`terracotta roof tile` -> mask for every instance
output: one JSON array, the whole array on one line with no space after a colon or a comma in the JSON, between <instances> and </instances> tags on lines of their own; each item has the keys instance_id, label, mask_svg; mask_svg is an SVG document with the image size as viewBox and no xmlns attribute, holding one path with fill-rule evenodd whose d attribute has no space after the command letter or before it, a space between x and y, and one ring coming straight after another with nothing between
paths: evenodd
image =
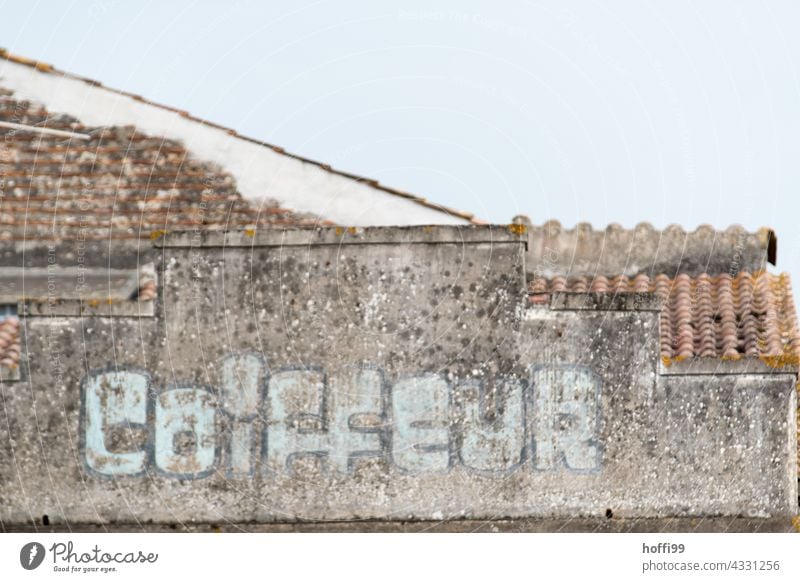
<instances>
[{"instance_id":1,"label":"terracotta roof tile","mask_svg":"<svg viewBox=\"0 0 800 582\"><path fill-rule=\"evenodd\" d=\"M150 301L156 298L157 294L157 284L155 280L151 278L143 278L140 282L137 297L138 301Z\"/></svg>"},{"instance_id":2,"label":"terracotta roof tile","mask_svg":"<svg viewBox=\"0 0 800 582\"><path fill-rule=\"evenodd\" d=\"M551 295L558 293L654 293L664 302L660 317L660 345L662 358L681 359L695 357L713 357L731 359L746 357L759 357L775 365L797 365L800 361L800 336L789 276L761 272L752 274L744 272L733 277L728 274L712 276L704 273L694 277L682 273L673 278L662 274L652 278L642 274L631 279L623 275L615 276L537 278L529 283L530 303L537 305L549 304Z\"/></svg>"},{"instance_id":3,"label":"terracotta roof tile","mask_svg":"<svg viewBox=\"0 0 800 582\"><path fill-rule=\"evenodd\" d=\"M528 231L529 271L546 278L562 275L592 277L599 273L627 274L630 278L642 273L653 276L662 272L673 278L683 272L695 277L703 272L718 273L747 271L754 272L766 269L768 263L775 264L777 259L777 238L773 230L765 227L749 233L743 226L733 225L720 231L708 225L700 225L694 230L687 230L674 224L660 230L645 221L632 228L624 228L618 224L611 224L603 228L594 228L590 223L579 223L570 229L553 219L537 226L525 215L514 216L514 222Z\"/></svg>"},{"instance_id":4,"label":"terracotta roof tile","mask_svg":"<svg viewBox=\"0 0 800 582\"><path fill-rule=\"evenodd\" d=\"M20 352L19 321L17 317L6 317L0 321L0 367L9 368L13 369L19 367Z\"/></svg>"}]
</instances>

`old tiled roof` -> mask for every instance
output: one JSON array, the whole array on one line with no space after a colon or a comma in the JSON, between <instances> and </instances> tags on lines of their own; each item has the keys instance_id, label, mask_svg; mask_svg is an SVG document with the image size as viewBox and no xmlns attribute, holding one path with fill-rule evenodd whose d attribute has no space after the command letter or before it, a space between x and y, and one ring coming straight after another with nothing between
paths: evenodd
<instances>
[{"instance_id":1,"label":"old tiled roof","mask_svg":"<svg viewBox=\"0 0 800 582\"><path fill-rule=\"evenodd\" d=\"M618 276L536 278L529 283L530 303L538 305L548 304L552 294L565 292L580 293L654 293L664 302L660 318L660 340L661 354L666 361L696 357L713 357L731 359L759 357L773 365L797 365L800 360L800 338L790 282L788 274L777 275L761 271L754 274L743 272L735 276L723 274L713 276L705 274L693 277L683 273L673 278L661 274L652 279L645 274L634 277Z\"/></svg>"},{"instance_id":2,"label":"old tiled roof","mask_svg":"<svg viewBox=\"0 0 800 582\"><path fill-rule=\"evenodd\" d=\"M15 368L19 365L20 355L19 322L18 317L6 317L0 321L0 366L7 368Z\"/></svg>"},{"instance_id":3,"label":"old tiled roof","mask_svg":"<svg viewBox=\"0 0 800 582\"><path fill-rule=\"evenodd\" d=\"M214 127L225 131L230 136L265 147L281 155L318 167L326 172L365 184L384 193L411 201L421 206L461 218L474 224L486 224L486 222L478 218L474 214L434 203L423 197L401 190L383 185L374 179L335 169L324 163L287 152L281 147L238 134L234 129L222 126L211 121L198 118L185 111L145 99L141 96L104 86L99 81L72 74L58 69L50 64L10 53L6 48L0 48L0 58L13 63L33 68L41 73L80 81L95 87L100 87L112 93L123 95L161 109L178 113L183 117L209 127Z\"/></svg>"},{"instance_id":4,"label":"old tiled roof","mask_svg":"<svg viewBox=\"0 0 800 582\"><path fill-rule=\"evenodd\" d=\"M10 91L0 90L0 240L59 239L131 239L153 237L167 229L237 229L289 225L301 226L316 224L315 218L268 204L253 205L239 195L234 178L213 164L193 158L184 145L175 141L143 135L131 127L87 127L70 116L51 113L39 105L14 98ZM27 130L19 126L32 126L39 131Z\"/></svg>"},{"instance_id":5,"label":"old tiled roof","mask_svg":"<svg viewBox=\"0 0 800 582\"><path fill-rule=\"evenodd\" d=\"M661 230L644 221L631 228L625 228L618 224L610 224L603 228L594 228L590 223L579 223L571 228L564 227L557 220L549 220L541 225L532 224L529 218L519 215L513 221L525 225L528 232L529 272L535 272L544 277L567 276L592 276L597 273L635 275L643 273L653 276L663 273L673 277L681 273L697 276L705 272L716 273L765 270L769 263L775 265L777 260L777 236L771 228L762 228L750 233L742 226L735 224L721 231L707 224L690 231L674 223Z\"/></svg>"}]
</instances>

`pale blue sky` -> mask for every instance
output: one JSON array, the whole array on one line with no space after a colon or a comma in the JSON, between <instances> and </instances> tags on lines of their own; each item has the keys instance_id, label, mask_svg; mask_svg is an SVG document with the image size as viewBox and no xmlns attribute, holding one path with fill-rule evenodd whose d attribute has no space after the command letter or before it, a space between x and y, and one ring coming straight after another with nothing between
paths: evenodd
<instances>
[{"instance_id":1,"label":"pale blue sky","mask_svg":"<svg viewBox=\"0 0 800 582\"><path fill-rule=\"evenodd\" d=\"M778 267L800 278L800 236L796 224L800 208L800 1L670 1L404 2L180 2L174 1L0 2L5 25L0 44L12 51L191 112L292 151L503 223L521 211L538 223L554 217L569 226L579 221L632 225L647 220L659 227L675 222L691 229L702 223L775 227L779 237Z\"/></svg>"}]
</instances>

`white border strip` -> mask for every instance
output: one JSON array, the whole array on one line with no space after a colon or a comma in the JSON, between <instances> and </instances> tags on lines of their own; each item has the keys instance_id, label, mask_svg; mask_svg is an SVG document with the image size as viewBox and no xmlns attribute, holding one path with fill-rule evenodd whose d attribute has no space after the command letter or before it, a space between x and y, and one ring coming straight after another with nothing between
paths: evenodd
<instances>
[{"instance_id":1,"label":"white border strip","mask_svg":"<svg viewBox=\"0 0 800 582\"><path fill-rule=\"evenodd\" d=\"M91 135L79 133L60 130L49 128L44 128L8 122L0 121L0 128L4 128L29 132L39 133L64 137L86 140L91 139Z\"/></svg>"}]
</instances>

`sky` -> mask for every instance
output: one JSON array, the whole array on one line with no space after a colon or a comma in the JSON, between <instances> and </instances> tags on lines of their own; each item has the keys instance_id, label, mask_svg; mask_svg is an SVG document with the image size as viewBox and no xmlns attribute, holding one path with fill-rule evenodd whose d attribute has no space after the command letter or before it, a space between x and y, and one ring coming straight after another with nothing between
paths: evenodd
<instances>
[{"instance_id":1,"label":"sky","mask_svg":"<svg viewBox=\"0 0 800 582\"><path fill-rule=\"evenodd\" d=\"M800 278L800 232L796 226L800 208L800 1L538 1L534 2L408 1L394 3L343 1L66 1L0 1L0 10L6 23L0 45L14 52L190 112L291 151L503 224L522 212L538 225L553 217L568 227L584 221L601 228L613 221L629 228L645 220L660 228L676 222L689 230L705 223L721 228L740 223L751 230L770 225L778 234L778 269Z\"/></svg>"}]
</instances>

